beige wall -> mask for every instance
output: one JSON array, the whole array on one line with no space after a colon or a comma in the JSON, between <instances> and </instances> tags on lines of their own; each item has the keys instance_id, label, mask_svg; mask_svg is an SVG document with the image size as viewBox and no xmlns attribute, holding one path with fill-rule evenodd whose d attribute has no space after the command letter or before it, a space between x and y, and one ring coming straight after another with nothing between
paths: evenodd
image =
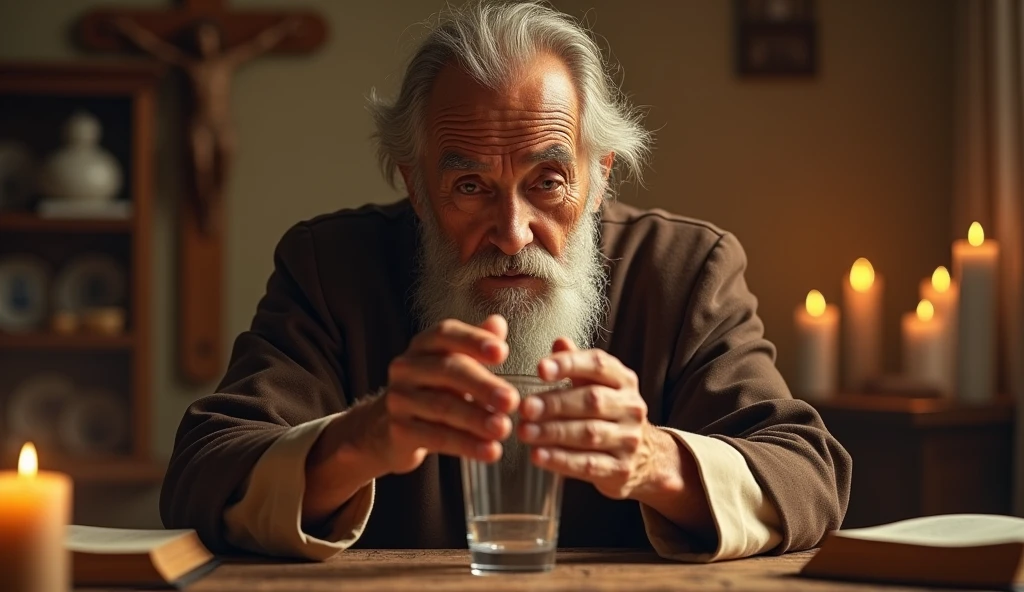
<instances>
[{"instance_id":1,"label":"beige wall","mask_svg":"<svg viewBox=\"0 0 1024 592\"><path fill-rule=\"evenodd\" d=\"M779 344L781 370L791 374L792 309L812 286L836 300L843 271L857 256L868 256L887 279L887 347L896 356L897 315L915 305L915 282L949 257L952 53L952 4L950 0L826 0L820 3L821 75L812 81L748 82L732 76L729 1L625 2L614 0L559 0L557 6L587 19L608 42L626 71L625 88L639 104L649 106L649 125L659 131L657 153L645 188L625 187L621 199L646 207L659 207L712 221L737 234L750 254L749 282L759 297L769 336ZM272 248L290 223L322 212L398 196L379 179L368 138L372 130L362 100L372 85L389 92L396 87L412 36L407 25L426 17L440 2L416 0L353 2L305 0L330 22L331 40L318 54L301 58L268 57L248 66L235 77L233 107L241 148L229 198L230 220L227 242L227 298L224 331L233 336L247 326L271 268ZM156 296L154 441L161 454L169 453L176 424L189 401L213 388L179 385L173 366L174 315L172 205L179 184L172 133L180 123L174 89L168 82L162 110L156 248L153 275ZM0 0L0 58L64 59L81 57L67 39L68 28L79 14L108 0ZM80 507L80 519L88 522L156 525L155 491L120 493L113 514L92 503ZM233 8L286 5L282 0L233 0ZM170 3L158 0L122 0L117 4L162 7Z\"/></svg>"},{"instance_id":2,"label":"beige wall","mask_svg":"<svg viewBox=\"0 0 1024 592\"><path fill-rule=\"evenodd\" d=\"M894 371L898 363L898 314L916 306L916 281L949 259L952 138L952 1L820 1L821 75L812 81L762 82L739 80L731 72L730 1L660 2L661 8L627 15L626 3L609 0L562 0L557 4L581 16L590 7L590 22L606 39L625 70L625 87L639 105L650 105L648 125L658 131L658 145L645 191L624 191L622 198L644 206L661 207L714 222L738 235L749 255L748 282L759 297L768 335L780 346L779 368L791 375L794 308L813 287L832 300L840 298L840 277L858 256L867 256L887 279L887 362Z\"/></svg>"}]
</instances>

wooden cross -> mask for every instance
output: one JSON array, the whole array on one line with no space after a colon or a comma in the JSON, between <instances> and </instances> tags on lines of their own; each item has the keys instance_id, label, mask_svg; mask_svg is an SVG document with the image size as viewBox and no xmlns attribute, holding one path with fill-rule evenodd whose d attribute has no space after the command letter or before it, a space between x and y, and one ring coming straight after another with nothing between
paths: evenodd
<instances>
[{"instance_id":1,"label":"wooden cross","mask_svg":"<svg viewBox=\"0 0 1024 592\"><path fill-rule=\"evenodd\" d=\"M184 379L200 384L217 378L222 373L222 342L224 198L236 146L229 112L231 75L239 65L266 52L308 53L320 46L327 35L324 20L314 13L286 11L232 12L225 5L225 0L184 0L177 8L161 11L106 8L85 14L78 28L81 44L88 49L113 51L136 50L183 71L191 87L186 144L189 148L189 192L180 202L178 270L179 284L179 366Z\"/></svg>"}]
</instances>

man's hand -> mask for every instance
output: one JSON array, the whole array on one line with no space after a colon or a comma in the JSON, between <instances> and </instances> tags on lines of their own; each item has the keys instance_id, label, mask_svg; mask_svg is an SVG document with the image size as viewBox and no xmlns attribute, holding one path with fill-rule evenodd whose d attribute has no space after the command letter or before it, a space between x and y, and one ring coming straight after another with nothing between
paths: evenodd
<instances>
[{"instance_id":1,"label":"man's hand","mask_svg":"<svg viewBox=\"0 0 1024 592\"><path fill-rule=\"evenodd\" d=\"M570 340L562 338L555 342L552 355L540 361L538 371L541 378L550 381L571 378L574 388L530 396L521 403L519 437L533 446L532 461L539 466L563 475L589 482L602 494L613 499L634 499L652 508L671 521L705 541L715 541L715 525L693 455L670 435L650 424L647 418L647 406L640 393L637 375L613 356L601 350L580 351Z\"/></svg>"},{"instance_id":2,"label":"man's hand","mask_svg":"<svg viewBox=\"0 0 1024 592\"><path fill-rule=\"evenodd\" d=\"M566 476L590 482L605 496L615 499L633 497L636 491L665 474L655 461L658 455L657 438L662 435L647 421L647 406L639 392L637 375L612 355L597 349L580 351L568 339L559 339L554 346L552 355L542 360L538 367L540 377L548 381L569 378L573 381L573 388L528 397L522 402L519 436L525 442L533 446L532 459L535 464Z\"/></svg>"},{"instance_id":3,"label":"man's hand","mask_svg":"<svg viewBox=\"0 0 1024 592\"><path fill-rule=\"evenodd\" d=\"M519 406L519 394L508 382L494 375L486 366L500 364L508 355L507 324L501 316L491 316L477 327L450 319L416 336L407 351L393 360L389 368L389 384L383 396L356 406L327 425L307 456L303 522L311 525L330 515L367 482L384 474L409 472L417 468L428 454L433 452L493 462L502 456L501 441L511 433L512 425L508 414Z\"/></svg>"},{"instance_id":4,"label":"man's hand","mask_svg":"<svg viewBox=\"0 0 1024 592\"><path fill-rule=\"evenodd\" d=\"M493 315L478 327L454 320L447 320L415 337L407 351L392 362L389 368L389 387L383 398L383 437L373 445L381 454L388 472L403 473L416 469L427 454L432 452L493 462L501 458L502 448L500 442L510 434L512 424L508 414L519 406L519 395L515 388L485 367L502 362L509 355L506 341L507 325L502 317Z\"/></svg>"}]
</instances>

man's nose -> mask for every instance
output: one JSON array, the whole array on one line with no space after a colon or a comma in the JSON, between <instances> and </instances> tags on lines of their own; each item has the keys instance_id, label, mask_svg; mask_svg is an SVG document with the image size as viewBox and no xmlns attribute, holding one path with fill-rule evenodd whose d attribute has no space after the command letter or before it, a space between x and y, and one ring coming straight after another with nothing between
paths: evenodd
<instances>
[{"instance_id":1,"label":"man's nose","mask_svg":"<svg viewBox=\"0 0 1024 592\"><path fill-rule=\"evenodd\" d=\"M534 220L534 213L531 205L515 195L509 195L500 200L495 217L494 227L491 232L490 241L504 253L511 256L517 254L533 241L533 232L531 226Z\"/></svg>"}]
</instances>

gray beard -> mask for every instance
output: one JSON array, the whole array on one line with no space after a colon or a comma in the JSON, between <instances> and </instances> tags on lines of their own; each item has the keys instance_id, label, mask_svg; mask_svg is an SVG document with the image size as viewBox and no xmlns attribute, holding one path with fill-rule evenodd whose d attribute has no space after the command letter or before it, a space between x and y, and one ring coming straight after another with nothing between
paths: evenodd
<instances>
[{"instance_id":1,"label":"gray beard","mask_svg":"<svg viewBox=\"0 0 1024 592\"><path fill-rule=\"evenodd\" d=\"M561 259L556 259L540 246L532 245L513 256L506 255L496 248L477 253L465 264L460 263L456 246L442 232L428 205L420 222L419 276L413 299L414 311L423 330L445 319L456 319L476 326L492 314L500 314L507 320L510 354L504 363L491 368L494 373L536 375L539 360L551 353L554 341L560 337L569 337L581 350L590 348L607 315L606 274L598 244L599 213L584 213L569 236ZM546 286L539 294L524 288L502 288L492 298L485 298L477 289L477 281L484 277L502 274L511 269L541 278ZM426 193L417 191L425 199Z\"/></svg>"}]
</instances>

